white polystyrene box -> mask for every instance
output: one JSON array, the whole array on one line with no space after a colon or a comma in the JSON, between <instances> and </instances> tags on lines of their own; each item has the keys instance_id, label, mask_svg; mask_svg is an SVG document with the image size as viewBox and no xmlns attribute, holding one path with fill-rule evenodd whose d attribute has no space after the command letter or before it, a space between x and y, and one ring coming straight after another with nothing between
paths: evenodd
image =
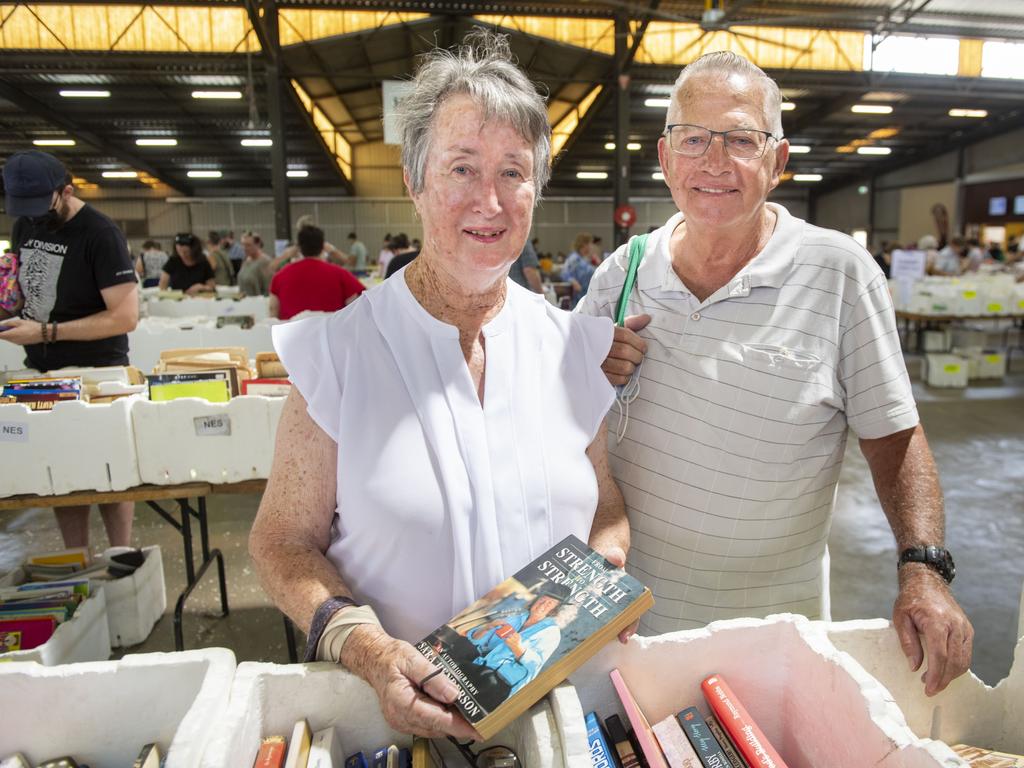
<instances>
[{"instance_id":1,"label":"white polystyrene box","mask_svg":"<svg viewBox=\"0 0 1024 768\"><path fill-rule=\"evenodd\" d=\"M949 328L941 330L929 330L923 331L923 347L926 352L949 352L951 340Z\"/></svg>"},{"instance_id":2,"label":"white polystyrene box","mask_svg":"<svg viewBox=\"0 0 1024 768\"><path fill-rule=\"evenodd\" d=\"M948 744L962 743L1024 755L1024 731L1020 728L1024 718L1024 644L1019 641L1015 651L1015 661L1008 675L994 687L987 686L971 672L957 678L943 691L932 697L926 696L920 678L923 671L912 672L902 651L895 631L885 619L833 623L826 626L829 639L835 647L853 656L863 668L886 688L902 711L910 728L919 736L938 739Z\"/></svg>"},{"instance_id":3,"label":"white polystyrene box","mask_svg":"<svg viewBox=\"0 0 1024 768\"><path fill-rule=\"evenodd\" d=\"M25 362L25 354L24 347L20 345L9 343L4 343L0 345L0 371L12 371L24 368Z\"/></svg>"},{"instance_id":4,"label":"white polystyrene box","mask_svg":"<svg viewBox=\"0 0 1024 768\"><path fill-rule=\"evenodd\" d=\"M634 637L628 644L611 643L569 678L578 692L584 712L597 711L602 717L624 713L607 673L617 667L651 724L691 706L709 712L699 685L708 675L720 673L791 768L949 768L966 765L944 743L915 737L888 691L865 671L852 657L833 647L821 625L795 615L776 615L763 620L743 619L715 622L704 628L647 638Z\"/></svg>"},{"instance_id":5,"label":"white polystyrene box","mask_svg":"<svg viewBox=\"0 0 1024 768\"><path fill-rule=\"evenodd\" d=\"M160 361L160 355L163 350L193 348L202 346L200 328L182 328L153 322L147 317L129 336L129 356L131 364L148 375Z\"/></svg>"},{"instance_id":6,"label":"white polystyrene box","mask_svg":"<svg viewBox=\"0 0 1024 768\"><path fill-rule=\"evenodd\" d=\"M202 762L203 768L251 768L262 738L271 735L289 736L296 721L305 717L313 731L329 727L335 728L345 755L361 751L369 757L378 748L392 744L402 747L411 747L411 737L392 730L380 713L376 693L367 683L336 665L327 663L287 665L246 662L238 666L231 694L229 708L217 722ZM582 764L565 762L559 722L573 720L581 715L574 693L566 686L540 702L485 744L505 744L517 752L524 766L532 768L560 768L564 765L585 768ZM586 741L584 732L581 746L585 753Z\"/></svg>"},{"instance_id":7,"label":"white polystyrene box","mask_svg":"<svg viewBox=\"0 0 1024 768\"><path fill-rule=\"evenodd\" d=\"M949 388L962 388L967 386L969 369L967 360L958 356L949 354L926 354L926 381L929 386Z\"/></svg>"},{"instance_id":8,"label":"white polystyrene box","mask_svg":"<svg viewBox=\"0 0 1024 768\"><path fill-rule=\"evenodd\" d=\"M92 404L80 401L58 402L51 411L32 411L23 403L0 405L0 443L8 460L0 477L0 497L27 493L43 495L63 494L82 490L119 491L141 484L138 463L132 432L131 406L139 397L128 397L102 404Z\"/></svg>"},{"instance_id":9,"label":"white polystyrene box","mask_svg":"<svg viewBox=\"0 0 1024 768\"><path fill-rule=\"evenodd\" d=\"M132 646L142 642L148 637L156 623L162 616L166 608L167 601L160 546L143 547L145 562L133 573L119 579L95 581L105 593L110 642L112 647ZM105 557L130 548L121 547L105 550Z\"/></svg>"},{"instance_id":10,"label":"white polystyrene box","mask_svg":"<svg viewBox=\"0 0 1024 768\"><path fill-rule=\"evenodd\" d=\"M245 348L251 356L259 352L270 352L274 350L271 335L271 325L265 324L257 324L250 328L244 329L239 326L227 325L220 328L212 327L205 327L199 330L200 342L197 346L208 348L241 346Z\"/></svg>"},{"instance_id":11,"label":"white polystyrene box","mask_svg":"<svg viewBox=\"0 0 1024 768\"><path fill-rule=\"evenodd\" d=\"M80 603L72 617L58 626L49 640L36 648L0 654L0 661L12 661L35 662L47 667L82 662L102 661L109 658L111 649L105 596L102 590L94 590L92 595ZM19 584L25 579L18 568L13 574L13 584ZM0 755L12 751L0 748ZM6 664L0 663L0 669L6 668ZM2 723L6 725L6 715Z\"/></svg>"},{"instance_id":12,"label":"white polystyrene box","mask_svg":"<svg viewBox=\"0 0 1024 768\"><path fill-rule=\"evenodd\" d=\"M165 768L197 768L216 721L226 707L235 668L234 654L220 647L180 652L129 655L120 660L77 664L48 669L34 664L0 664L0 687L12 705L5 708L0 735L0 755L20 751L35 762L67 753L92 766L130 766L143 745L156 741L166 759Z\"/></svg>"},{"instance_id":13,"label":"white polystyrene box","mask_svg":"<svg viewBox=\"0 0 1024 768\"><path fill-rule=\"evenodd\" d=\"M273 444L270 433L268 404L266 397L244 396L233 398L228 403L213 403L197 398L185 398L163 402L140 401L132 411L142 482L164 485L193 482L230 483L268 477L273 454Z\"/></svg>"}]
</instances>

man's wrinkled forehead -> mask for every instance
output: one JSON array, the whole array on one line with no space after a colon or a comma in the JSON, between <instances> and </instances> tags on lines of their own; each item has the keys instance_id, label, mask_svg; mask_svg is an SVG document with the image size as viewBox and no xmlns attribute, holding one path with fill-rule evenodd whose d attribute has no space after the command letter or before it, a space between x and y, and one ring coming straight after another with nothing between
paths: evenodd
<instances>
[{"instance_id":1,"label":"man's wrinkled forehead","mask_svg":"<svg viewBox=\"0 0 1024 768\"><path fill-rule=\"evenodd\" d=\"M674 121L680 118L682 114L699 107L710 97L730 97L738 103L744 104L763 115L765 110L765 90L762 85L743 73L710 71L699 74L687 79L677 93L671 108L676 111Z\"/></svg>"}]
</instances>

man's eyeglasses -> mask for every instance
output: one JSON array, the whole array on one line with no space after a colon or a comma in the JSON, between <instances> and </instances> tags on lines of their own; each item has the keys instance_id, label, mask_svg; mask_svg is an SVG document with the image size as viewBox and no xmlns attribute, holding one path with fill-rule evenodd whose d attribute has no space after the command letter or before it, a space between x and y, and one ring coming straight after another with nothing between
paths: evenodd
<instances>
[{"instance_id":1,"label":"man's eyeglasses","mask_svg":"<svg viewBox=\"0 0 1024 768\"><path fill-rule=\"evenodd\" d=\"M721 136L727 153L735 159L755 159L762 156L770 140L778 140L771 132L752 129L736 129L725 131L715 131L701 126L686 124L673 124L666 126L665 133L671 150L677 154L688 157L700 157L706 153L715 136Z\"/></svg>"},{"instance_id":2,"label":"man's eyeglasses","mask_svg":"<svg viewBox=\"0 0 1024 768\"><path fill-rule=\"evenodd\" d=\"M515 752L506 746L498 745L484 748L475 753L470 749L473 742L461 743L453 737L447 738L457 749L470 768L524 768ZM447 766L437 749L435 745L431 742L432 753L437 761L435 765Z\"/></svg>"}]
</instances>

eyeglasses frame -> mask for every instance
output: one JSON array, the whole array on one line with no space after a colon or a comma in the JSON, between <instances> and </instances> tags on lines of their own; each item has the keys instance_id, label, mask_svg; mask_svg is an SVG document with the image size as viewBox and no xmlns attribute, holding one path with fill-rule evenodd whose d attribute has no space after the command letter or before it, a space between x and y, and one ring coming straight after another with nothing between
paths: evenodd
<instances>
[{"instance_id":1,"label":"eyeglasses frame","mask_svg":"<svg viewBox=\"0 0 1024 768\"><path fill-rule=\"evenodd\" d=\"M777 137L771 132L758 129L752 129L738 128L725 131L717 131L695 124L667 124L663 132L670 150L675 154L692 159L702 157L708 152L716 136L723 136L723 149L730 158L741 160L752 160L759 159L764 156L768 145L767 139L781 141L783 137ZM671 130L678 127L693 127L706 131L712 136L703 152L693 155L684 154L674 148L671 138ZM735 157L728 149L726 138L727 134L738 131L751 132L766 135L766 141L759 154L749 157Z\"/></svg>"}]
</instances>

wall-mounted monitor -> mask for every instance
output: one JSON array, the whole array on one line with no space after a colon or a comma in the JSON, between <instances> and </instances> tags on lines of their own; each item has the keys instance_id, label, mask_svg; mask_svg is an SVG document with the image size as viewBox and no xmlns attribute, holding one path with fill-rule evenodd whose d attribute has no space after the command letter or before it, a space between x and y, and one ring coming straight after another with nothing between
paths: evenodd
<instances>
[{"instance_id":1,"label":"wall-mounted monitor","mask_svg":"<svg viewBox=\"0 0 1024 768\"><path fill-rule=\"evenodd\" d=\"M1007 213L1007 197L1003 196L989 198L988 209L989 216L1005 216Z\"/></svg>"},{"instance_id":2,"label":"wall-mounted monitor","mask_svg":"<svg viewBox=\"0 0 1024 768\"><path fill-rule=\"evenodd\" d=\"M1024 215L1024 195L1016 195L1014 198L1013 214L1017 215Z\"/></svg>"}]
</instances>

